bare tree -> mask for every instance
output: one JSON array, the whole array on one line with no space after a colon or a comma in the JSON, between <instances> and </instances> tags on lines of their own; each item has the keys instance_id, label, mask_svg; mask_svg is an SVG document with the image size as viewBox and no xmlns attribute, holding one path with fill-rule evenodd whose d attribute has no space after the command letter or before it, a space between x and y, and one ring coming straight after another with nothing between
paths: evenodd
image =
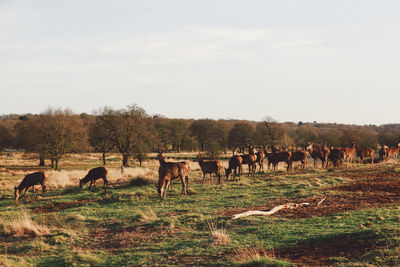
<instances>
[{"instance_id":1,"label":"bare tree","mask_svg":"<svg viewBox=\"0 0 400 267\"><path fill-rule=\"evenodd\" d=\"M138 145L140 141L140 146L142 149L144 145L149 146L154 135L151 118L146 113L143 109L136 105L132 105L124 109L116 110L105 108L98 118L102 123L116 149L120 152L123 158L122 164L125 166L129 166L129 160L133 155L135 151L139 149Z\"/></svg>"},{"instance_id":2,"label":"bare tree","mask_svg":"<svg viewBox=\"0 0 400 267\"><path fill-rule=\"evenodd\" d=\"M94 149L94 151L102 154L102 157L103 165L106 165L106 154L113 150L114 146L114 144L111 139L111 137L109 131L107 131L106 126L102 120L97 117L94 123L89 126L89 142Z\"/></svg>"}]
</instances>

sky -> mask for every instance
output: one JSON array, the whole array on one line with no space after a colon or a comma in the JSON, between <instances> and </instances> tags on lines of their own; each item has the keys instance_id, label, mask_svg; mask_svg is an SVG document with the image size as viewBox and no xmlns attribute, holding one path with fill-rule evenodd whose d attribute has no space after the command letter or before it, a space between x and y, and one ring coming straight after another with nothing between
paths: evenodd
<instances>
[{"instance_id":1,"label":"sky","mask_svg":"<svg viewBox=\"0 0 400 267\"><path fill-rule=\"evenodd\" d=\"M71 109L76 113L92 113L106 106L118 109L133 104L139 105L150 115L160 114L170 118L195 118L263 120L268 116L280 122L292 121L358 124L373 124L400 123L400 1L396 0L203 0L73 0L63 1L41 0L0 0L0 114L41 113L49 107Z\"/></svg>"}]
</instances>

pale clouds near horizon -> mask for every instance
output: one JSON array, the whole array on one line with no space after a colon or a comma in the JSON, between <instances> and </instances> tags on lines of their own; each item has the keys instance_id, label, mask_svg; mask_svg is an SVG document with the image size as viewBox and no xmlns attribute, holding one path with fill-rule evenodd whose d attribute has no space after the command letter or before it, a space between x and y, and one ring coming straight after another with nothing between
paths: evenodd
<instances>
[{"instance_id":1,"label":"pale clouds near horizon","mask_svg":"<svg viewBox=\"0 0 400 267\"><path fill-rule=\"evenodd\" d=\"M104 106L120 108L135 102L149 113L181 118L231 118L257 120L270 116L280 121L311 121L366 124L399 123L397 108L400 95L399 65L400 59L400 3L396 1L293 1L202 1L27 1L0 1L0 95L2 102L0 113L40 113L49 106L69 108L76 112L91 112Z\"/></svg>"}]
</instances>

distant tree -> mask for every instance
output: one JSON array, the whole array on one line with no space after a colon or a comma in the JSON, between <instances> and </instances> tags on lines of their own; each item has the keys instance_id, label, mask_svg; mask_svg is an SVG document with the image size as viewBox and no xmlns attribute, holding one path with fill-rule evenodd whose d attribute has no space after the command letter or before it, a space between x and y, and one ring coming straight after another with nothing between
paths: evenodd
<instances>
[{"instance_id":1,"label":"distant tree","mask_svg":"<svg viewBox=\"0 0 400 267\"><path fill-rule=\"evenodd\" d=\"M170 119L168 127L170 140L172 143L172 148L177 150L178 154L183 146L184 146L185 142L185 138L190 135L189 130L188 124L183 120L179 119Z\"/></svg>"},{"instance_id":2,"label":"distant tree","mask_svg":"<svg viewBox=\"0 0 400 267\"><path fill-rule=\"evenodd\" d=\"M11 148L13 145L13 138L11 129L2 124L0 124L0 150L2 150L5 148Z\"/></svg>"},{"instance_id":3,"label":"distant tree","mask_svg":"<svg viewBox=\"0 0 400 267\"><path fill-rule=\"evenodd\" d=\"M37 151L44 151L50 158L52 166L56 171L58 168L58 163L64 154L81 151L86 143L85 139L87 136L86 129L82 126L82 122L79 117L68 110L50 109L38 117L37 126L36 130L38 131L33 140Z\"/></svg>"},{"instance_id":4,"label":"distant tree","mask_svg":"<svg viewBox=\"0 0 400 267\"><path fill-rule=\"evenodd\" d=\"M190 131L192 136L193 136L197 139L199 146L200 150L205 151L206 151L209 144L214 141L217 137L217 122L213 120L209 119L201 119L199 120L193 121L190 127Z\"/></svg>"},{"instance_id":5,"label":"distant tree","mask_svg":"<svg viewBox=\"0 0 400 267\"><path fill-rule=\"evenodd\" d=\"M131 105L124 109L117 110L109 109L105 109L98 117L102 122L115 147L121 154L123 158L122 164L125 166L129 166L129 159L136 153L145 146L150 147L155 135L155 131L153 127L153 123L150 118L143 109L136 105Z\"/></svg>"},{"instance_id":6,"label":"distant tree","mask_svg":"<svg viewBox=\"0 0 400 267\"><path fill-rule=\"evenodd\" d=\"M264 127L263 133L267 141L267 144L270 146L279 144L279 143L283 136L285 132L285 131L282 125L270 117L267 117L263 122L265 129Z\"/></svg>"},{"instance_id":7,"label":"distant tree","mask_svg":"<svg viewBox=\"0 0 400 267\"><path fill-rule=\"evenodd\" d=\"M106 154L113 150L115 144L111 141L111 137L109 131L107 131L106 126L105 124L104 126L104 121L100 119L97 116L94 123L92 123L89 127L89 142L92 147L93 147L94 151L102 154L102 157L103 165L106 165Z\"/></svg>"},{"instance_id":8,"label":"distant tree","mask_svg":"<svg viewBox=\"0 0 400 267\"><path fill-rule=\"evenodd\" d=\"M253 143L254 137L254 130L252 126L249 123L245 122L239 122L234 124L232 129L230 131L228 137L228 143L230 147L239 147L241 152L243 153L244 152L244 148L248 145Z\"/></svg>"},{"instance_id":9,"label":"distant tree","mask_svg":"<svg viewBox=\"0 0 400 267\"><path fill-rule=\"evenodd\" d=\"M305 125L305 126L300 127L295 131L294 136L294 140L296 145L302 147L306 146L309 142L316 143L318 143L320 139L319 137L319 133L318 129L314 127L310 127Z\"/></svg>"}]
</instances>

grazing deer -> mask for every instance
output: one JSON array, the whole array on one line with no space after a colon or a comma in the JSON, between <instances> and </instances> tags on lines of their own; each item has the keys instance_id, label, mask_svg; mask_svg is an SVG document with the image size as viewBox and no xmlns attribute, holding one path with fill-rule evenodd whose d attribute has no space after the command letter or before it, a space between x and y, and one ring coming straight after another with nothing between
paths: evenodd
<instances>
[{"instance_id":1,"label":"grazing deer","mask_svg":"<svg viewBox=\"0 0 400 267\"><path fill-rule=\"evenodd\" d=\"M331 148L328 155L328 159L326 163L326 168L328 168L328 161L330 161L334 167L339 167L342 163L344 158L344 154L342 149L338 148L335 148L331 147Z\"/></svg>"},{"instance_id":2,"label":"grazing deer","mask_svg":"<svg viewBox=\"0 0 400 267\"><path fill-rule=\"evenodd\" d=\"M287 170L288 172L290 168L290 164L291 152L287 151L277 152L273 152L276 151L273 146L273 151L272 153L268 155L267 160L268 158L268 169L271 164L272 164L275 171L276 170L276 166L282 161L287 163Z\"/></svg>"},{"instance_id":3,"label":"grazing deer","mask_svg":"<svg viewBox=\"0 0 400 267\"><path fill-rule=\"evenodd\" d=\"M356 149L357 155L360 159L362 163L365 157L370 157L371 159L371 164L375 163L374 162L374 149L370 148L366 149L360 148L360 147L357 143Z\"/></svg>"},{"instance_id":4,"label":"grazing deer","mask_svg":"<svg viewBox=\"0 0 400 267\"><path fill-rule=\"evenodd\" d=\"M397 147L393 148L388 148L387 155L389 156L387 157L388 159L392 158L397 159L399 153L400 143L399 144L398 142Z\"/></svg>"},{"instance_id":5,"label":"grazing deer","mask_svg":"<svg viewBox=\"0 0 400 267\"><path fill-rule=\"evenodd\" d=\"M46 191L46 187L45 184L47 179L47 175L44 171L40 171L38 172L31 173L26 175L21 182L18 187L14 187L14 192L15 200L17 203L22 191L25 189L25 190L21 198L25 198L24 197L27 191L31 186L33 189L34 194L36 195L34 186L40 184L42 188L42 192L41 194L43 197Z\"/></svg>"},{"instance_id":6,"label":"grazing deer","mask_svg":"<svg viewBox=\"0 0 400 267\"><path fill-rule=\"evenodd\" d=\"M347 148L342 148L343 153L344 157L344 159L342 160L349 162L353 162L353 158L355 153L355 144L353 141L352 146L353 147Z\"/></svg>"},{"instance_id":7,"label":"grazing deer","mask_svg":"<svg viewBox=\"0 0 400 267\"><path fill-rule=\"evenodd\" d=\"M233 156L229 159L229 163L228 168L225 168L226 178L228 180L230 175L233 169L234 174L232 175L232 179L235 180L235 178L238 174L238 178L240 181L240 175L242 172L242 164L243 160L241 156L235 155L237 156Z\"/></svg>"},{"instance_id":8,"label":"grazing deer","mask_svg":"<svg viewBox=\"0 0 400 267\"><path fill-rule=\"evenodd\" d=\"M158 171L159 177L158 185L156 185L158 191L159 197L163 198L167 195L167 191L172 181L172 180L180 178L182 185L182 194L187 196L188 178L187 174L190 169L188 162L166 162L161 151L156 158L159 160L160 166Z\"/></svg>"},{"instance_id":9,"label":"grazing deer","mask_svg":"<svg viewBox=\"0 0 400 267\"><path fill-rule=\"evenodd\" d=\"M95 186L96 180L101 179L103 179L105 189L106 188L107 188L108 183L107 176L108 172L107 168L103 167L98 167L91 169L88 173L84 178L80 179L79 186L81 189L83 185L89 182L90 182L89 189L91 188L92 184Z\"/></svg>"},{"instance_id":10,"label":"grazing deer","mask_svg":"<svg viewBox=\"0 0 400 267\"><path fill-rule=\"evenodd\" d=\"M212 176L213 172L214 173L217 175L218 179L218 184L222 183L221 182L221 170L222 166L221 162L217 160L205 161L204 160L201 155L200 153L198 156L198 162L203 173L203 178L201 187L202 186L203 186L206 174L210 174L211 183L213 183Z\"/></svg>"}]
</instances>

